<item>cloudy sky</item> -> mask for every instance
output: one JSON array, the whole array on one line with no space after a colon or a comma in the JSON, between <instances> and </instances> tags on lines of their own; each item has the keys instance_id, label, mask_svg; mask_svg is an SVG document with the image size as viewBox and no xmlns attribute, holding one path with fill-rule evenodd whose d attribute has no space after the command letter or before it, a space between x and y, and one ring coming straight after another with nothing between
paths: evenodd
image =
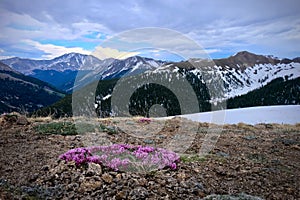
<instances>
[{"instance_id":1,"label":"cloudy sky","mask_svg":"<svg viewBox=\"0 0 300 200\"><path fill-rule=\"evenodd\" d=\"M298 0L250 0L246 1L236 0L212 0L208 1L194 0L124 0L110 1L88 0L49 0L45 1L37 0L0 0L0 59L14 56L38 59L50 59L65 53L75 52L89 54L101 50L100 54L106 57L117 57L121 55L139 55L163 59L176 60L174 53L179 55L185 51L185 56L197 57L197 53L201 54L196 47L204 49L212 58L226 57L240 51L245 50L259 54L272 55L291 58L300 57L300 14L299 10L300 4ZM120 45L113 45L109 42L117 38L120 44L120 34L127 44L137 42L140 46L124 47Z\"/></svg>"}]
</instances>

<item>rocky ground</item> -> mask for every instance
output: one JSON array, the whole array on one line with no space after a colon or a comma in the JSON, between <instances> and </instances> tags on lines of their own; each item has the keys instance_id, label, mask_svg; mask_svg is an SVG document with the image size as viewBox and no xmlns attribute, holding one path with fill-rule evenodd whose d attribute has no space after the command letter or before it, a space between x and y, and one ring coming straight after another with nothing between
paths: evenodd
<instances>
[{"instance_id":1,"label":"rocky ground","mask_svg":"<svg viewBox=\"0 0 300 200\"><path fill-rule=\"evenodd\" d=\"M137 118L96 120L93 124L102 124L99 129L83 128L78 135L66 134L48 134L36 128L42 124L50 124L54 122L50 119L28 119L19 115L0 118L0 169L0 199L300 199L300 125L294 125L262 124L254 126L244 124L216 126L188 121L177 118L165 120L154 120L150 122L139 122ZM166 169L148 172L115 172L103 166L92 164L77 167L73 162L67 163L59 160L58 156L72 148L94 145L107 145L113 143L122 143L137 144L169 148L179 152L182 158L176 170ZM208 134L214 135L217 142L208 154L199 156L199 152ZM73 123L72 119L63 119ZM83 124L78 123L80 128L84 127ZM221 135L215 135L216 131Z\"/></svg>"}]
</instances>

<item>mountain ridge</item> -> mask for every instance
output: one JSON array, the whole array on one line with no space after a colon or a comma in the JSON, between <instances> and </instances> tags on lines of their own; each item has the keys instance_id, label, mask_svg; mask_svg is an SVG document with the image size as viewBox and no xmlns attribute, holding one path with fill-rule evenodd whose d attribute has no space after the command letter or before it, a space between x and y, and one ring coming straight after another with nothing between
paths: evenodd
<instances>
[{"instance_id":1,"label":"mountain ridge","mask_svg":"<svg viewBox=\"0 0 300 200\"><path fill-rule=\"evenodd\" d=\"M27 113L35 110L52 104L60 99L66 95L49 84L37 79L32 77L26 76L14 70L5 64L0 62L0 89L1 93L0 100L0 113L7 112L15 111Z\"/></svg>"},{"instance_id":2,"label":"mountain ridge","mask_svg":"<svg viewBox=\"0 0 300 200\"><path fill-rule=\"evenodd\" d=\"M151 70L163 64L163 61L137 56L130 57L122 60L111 58L101 60L93 56L76 53L68 53L49 60L36 60L20 58L17 57L1 60L6 64L23 74L32 76L53 85L59 89L70 93L75 88L80 88L88 82L96 80L115 78L118 78L126 74L131 75L142 73L147 70ZM74 85L75 82L79 83Z\"/></svg>"},{"instance_id":3,"label":"mountain ridge","mask_svg":"<svg viewBox=\"0 0 300 200\"><path fill-rule=\"evenodd\" d=\"M156 60L153 58L142 57L140 56L135 56L120 60L118 59L110 58L102 60L92 55L88 55L77 53L67 53L60 56L56 57L52 59L33 59L14 57L0 60L0 61L18 71L28 76L32 71L36 69L45 70L55 70L59 71L72 70L93 70L101 65L98 64L103 64L103 62L107 62L111 63L114 61L120 62L129 59L133 58L137 58L147 60L154 60L163 63L173 63L175 62ZM269 63L274 65L279 63L288 64L293 62L300 63L300 57L292 58L284 58L280 59L276 57L269 55L261 55L253 53L246 51L240 51L233 55L226 58L210 59L210 60L195 58L191 58L191 60L198 60L201 65L203 61L204 65L208 63L210 64L215 63L215 65L224 67L226 66L236 68L238 64L242 70L249 66L252 66L256 64L265 64ZM95 67L90 65L95 64Z\"/></svg>"},{"instance_id":4,"label":"mountain ridge","mask_svg":"<svg viewBox=\"0 0 300 200\"><path fill-rule=\"evenodd\" d=\"M128 75L128 77L139 74L141 77L161 73L166 80L172 80L172 73L180 74L187 79L198 95L198 100L203 103L201 109L205 110L209 107L208 103L215 103L246 94L252 91L265 86L277 78L282 78L285 80L293 80L300 77L300 61L299 57L292 59L281 59L271 56L258 55L246 51L242 51L225 59L206 60L195 58L180 62L169 62L157 61L153 59L136 56L121 60L110 59L100 61L103 63L86 71L80 70L68 77L66 74L61 74L57 71L49 70L42 70L38 73L45 73L41 79L46 77L51 78L56 82L55 77L61 76L60 80L65 81L58 84L67 84L66 90L70 92L74 90L79 90L85 86L93 82L97 82L100 80L116 80ZM78 54L66 54L55 59L53 63L60 63L63 61L72 59L76 63L83 63L75 59L83 58L83 55L75 56ZM207 92L207 83L216 78L222 81L223 85L210 84ZM213 96L211 91L222 91L224 90L224 96ZM148 91L156 91L158 94L160 90L157 86L151 86ZM140 94L146 94L147 91L140 90L134 98L139 99ZM167 91L164 91L165 96L157 99L164 99L168 96ZM51 77L51 73L55 74L56 72L59 74ZM110 95L111 91L101 95ZM140 107L146 107L141 104ZM64 72L68 72L66 69Z\"/></svg>"}]
</instances>

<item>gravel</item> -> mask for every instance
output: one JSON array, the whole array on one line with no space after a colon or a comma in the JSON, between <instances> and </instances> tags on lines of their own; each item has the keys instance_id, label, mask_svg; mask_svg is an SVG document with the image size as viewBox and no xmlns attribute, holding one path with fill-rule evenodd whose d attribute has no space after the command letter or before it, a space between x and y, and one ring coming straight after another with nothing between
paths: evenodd
<instances>
[{"instance_id":1,"label":"gravel","mask_svg":"<svg viewBox=\"0 0 300 200\"><path fill-rule=\"evenodd\" d=\"M36 122L32 119L23 119L17 123L17 118L8 120L1 118L0 123L0 151L4 153L0 154L0 199L227 199L231 200L240 199L256 200L261 199L299 199L300 161L300 126L279 125L273 124L269 126L265 125L249 126L225 125L217 143L210 153L201 159L197 158L197 154L203 140L203 130L208 124L195 124L200 128L194 140L186 151L184 156L191 155L185 162L179 162L177 170L165 169L148 172L129 172L115 171L94 163L78 166L71 162L67 163L58 159L59 155L73 148L86 146L86 141L92 141L96 133L69 136L53 135L42 135L35 132L33 127L43 122ZM110 143L123 143L147 145L155 145L159 147L164 147L164 140L174 136L178 126L178 119L169 119L160 133L149 138L137 138L120 130L116 133L98 133ZM127 124L131 124L136 131L140 125L142 130L151 130L151 123L143 124L137 122L133 119L128 119ZM119 119L101 121L107 126L113 126Z\"/></svg>"}]
</instances>

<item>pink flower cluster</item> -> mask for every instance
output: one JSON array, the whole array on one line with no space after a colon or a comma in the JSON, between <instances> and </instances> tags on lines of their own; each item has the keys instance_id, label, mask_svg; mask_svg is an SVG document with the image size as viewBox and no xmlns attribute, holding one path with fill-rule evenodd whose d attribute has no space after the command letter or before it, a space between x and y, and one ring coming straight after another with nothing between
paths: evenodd
<instances>
[{"instance_id":1,"label":"pink flower cluster","mask_svg":"<svg viewBox=\"0 0 300 200\"><path fill-rule=\"evenodd\" d=\"M117 171L119 170L124 171L131 170L135 171L139 169L144 170L162 169L168 167L175 170L177 166L176 163L179 162L179 156L175 153L162 148L157 148L145 146L135 146L124 144L115 144L110 146L97 146L93 147L81 148L72 149L65 153L59 156L59 158L66 161L74 161L78 165L91 162L103 165Z\"/></svg>"},{"instance_id":2,"label":"pink flower cluster","mask_svg":"<svg viewBox=\"0 0 300 200\"><path fill-rule=\"evenodd\" d=\"M149 118L140 118L138 121L142 123L150 123L152 120Z\"/></svg>"}]
</instances>

